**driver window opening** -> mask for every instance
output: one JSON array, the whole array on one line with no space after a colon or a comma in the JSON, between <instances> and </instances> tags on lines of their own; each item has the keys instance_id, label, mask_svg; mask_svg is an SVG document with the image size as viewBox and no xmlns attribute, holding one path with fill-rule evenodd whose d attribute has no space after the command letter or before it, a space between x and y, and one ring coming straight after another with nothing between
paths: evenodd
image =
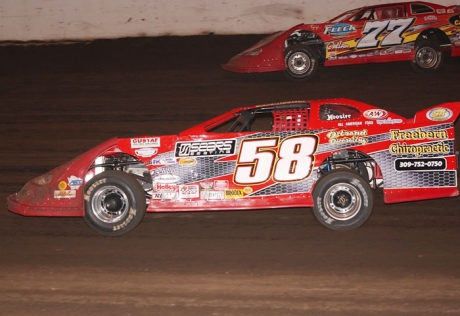
<instances>
[{"instance_id":1,"label":"driver window opening","mask_svg":"<svg viewBox=\"0 0 460 316\"><path fill-rule=\"evenodd\" d=\"M268 131L272 130L273 114L269 112L256 113L248 110L239 113L231 119L209 130L209 132L214 132L218 133L227 132L238 132L261 131Z\"/></svg>"},{"instance_id":2,"label":"driver window opening","mask_svg":"<svg viewBox=\"0 0 460 316\"><path fill-rule=\"evenodd\" d=\"M403 6L394 6L392 7L387 7L376 10L376 13L380 20L381 19L392 19L397 18L404 17L404 11Z\"/></svg>"},{"instance_id":3,"label":"driver window opening","mask_svg":"<svg viewBox=\"0 0 460 316\"><path fill-rule=\"evenodd\" d=\"M367 9L359 12L352 18L351 17L350 21L357 21L370 20L374 20L373 9Z\"/></svg>"}]
</instances>

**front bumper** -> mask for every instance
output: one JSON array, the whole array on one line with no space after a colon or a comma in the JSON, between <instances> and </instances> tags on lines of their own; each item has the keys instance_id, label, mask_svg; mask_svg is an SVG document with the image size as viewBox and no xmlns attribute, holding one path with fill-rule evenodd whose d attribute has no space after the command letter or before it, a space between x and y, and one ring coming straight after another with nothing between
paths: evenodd
<instances>
[{"instance_id":1,"label":"front bumper","mask_svg":"<svg viewBox=\"0 0 460 316\"><path fill-rule=\"evenodd\" d=\"M10 212L25 216L37 216L60 217L82 217L84 212L83 207L75 207L61 206L57 205L47 206L34 205L18 202L18 192L7 197L7 207Z\"/></svg>"}]
</instances>

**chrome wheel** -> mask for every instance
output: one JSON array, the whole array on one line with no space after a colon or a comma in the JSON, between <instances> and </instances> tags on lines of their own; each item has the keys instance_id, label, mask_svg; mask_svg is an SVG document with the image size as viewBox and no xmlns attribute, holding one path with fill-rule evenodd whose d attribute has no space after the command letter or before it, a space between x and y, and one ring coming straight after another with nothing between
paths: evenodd
<instances>
[{"instance_id":1,"label":"chrome wheel","mask_svg":"<svg viewBox=\"0 0 460 316\"><path fill-rule=\"evenodd\" d=\"M319 63L317 59L317 53L313 47L308 45L293 45L288 47L285 52L285 61L286 69L284 72L285 75L292 80L297 81L304 81L310 79L315 73L318 68Z\"/></svg>"},{"instance_id":2,"label":"chrome wheel","mask_svg":"<svg viewBox=\"0 0 460 316\"><path fill-rule=\"evenodd\" d=\"M297 75L301 75L307 72L311 67L311 61L310 56L303 52L295 52L297 53L291 55L288 60L287 63L289 70L293 73Z\"/></svg>"},{"instance_id":3,"label":"chrome wheel","mask_svg":"<svg viewBox=\"0 0 460 316\"><path fill-rule=\"evenodd\" d=\"M444 55L441 48L440 44L435 41L431 40L421 40L415 44L415 48L414 59L410 61L411 67L417 72L421 73L434 72L440 69L444 62Z\"/></svg>"},{"instance_id":4,"label":"chrome wheel","mask_svg":"<svg viewBox=\"0 0 460 316\"><path fill-rule=\"evenodd\" d=\"M349 184L345 183L339 183L332 186L326 191L325 196L324 206L327 213L333 218L337 220L348 220L352 218L357 214L361 207L362 202L360 194L358 190L353 186Z\"/></svg>"},{"instance_id":5,"label":"chrome wheel","mask_svg":"<svg viewBox=\"0 0 460 316\"><path fill-rule=\"evenodd\" d=\"M417 63L421 68L428 69L433 68L438 62L438 54L436 50L434 48L430 47L424 47L417 51L415 58Z\"/></svg>"},{"instance_id":6,"label":"chrome wheel","mask_svg":"<svg viewBox=\"0 0 460 316\"><path fill-rule=\"evenodd\" d=\"M129 209L129 202L127 197L125 193L121 190L115 186L107 186L101 188L95 192L93 198L91 202L92 206L91 208L94 215L101 221L105 223L111 223L118 222L125 214Z\"/></svg>"}]
</instances>

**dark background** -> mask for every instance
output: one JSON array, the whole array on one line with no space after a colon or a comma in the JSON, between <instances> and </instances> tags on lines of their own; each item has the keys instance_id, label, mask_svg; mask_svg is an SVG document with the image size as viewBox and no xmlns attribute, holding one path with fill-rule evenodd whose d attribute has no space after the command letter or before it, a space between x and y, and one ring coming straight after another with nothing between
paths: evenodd
<instances>
[{"instance_id":1,"label":"dark background","mask_svg":"<svg viewBox=\"0 0 460 316\"><path fill-rule=\"evenodd\" d=\"M460 315L459 198L386 205L382 202L382 192L376 191L374 215L364 227L348 232L333 232L322 227L314 221L309 209L287 209L240 212L216 212L147 214L140 226L126 236L110 238L97 235L79 218L29 218L9 213L4 205L0 213L0 315L370 315ZM407 63L398 63L322 68L313 80L302 83L291 82L279 73L242 75L225 72L219 67L232 56L260 39L260 35L241 36L198 36L103 40L87 43L20 45L0 45L0 105L1 109L0 180L0 197L4 202L8 195L18 191L25 182L70 159L109 138L175 133L235 107L281 101L341 97L359 100L410 117L418 110L444 102L459 101L460 58L449 59L441 72L427 75L414 73Z\"/></svg>"}]
</instances>

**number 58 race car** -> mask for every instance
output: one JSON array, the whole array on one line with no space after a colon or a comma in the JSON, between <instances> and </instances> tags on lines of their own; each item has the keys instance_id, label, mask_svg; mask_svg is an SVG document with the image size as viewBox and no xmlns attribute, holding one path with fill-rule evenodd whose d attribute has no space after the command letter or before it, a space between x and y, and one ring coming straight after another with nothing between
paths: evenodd
<instances>
[{"instance_id":1,"label":"number 58 race car","mask_svg":"<svg viewBox=\"0 0 460 316\"><path fill-rule=\"evenodd\" d=\"M27 216L83 216L88 225L99 233L111 236L124 234L138 225L146 212L176 212L211 210L241 210L298 207L311 207L316 218L322 225L333 230L347 230L359 227L370 217L373 207L373 190L382 188L385 203L390 203L457 196L457 159L455 145L454 123L460 113L460 102L441 104L418 112L410 119L364 103L341 98L333 99L287 102L237 108L186 130L176 135L131 137L110 139L72 160L28 182L19 192L7 197L9 211Z\"/></svg>"},{"instance_id":2,"label":"number 58 race car","mask_svg":"<svg viewBox=\"0 0 460 316\"><path fill-rule=\"evenodd\" d=\"M286 31L278 32L267 37L246 50L230 59L228 63L222 66L225 70L241 73L283 71L291 79L299 81L306 80L312 77L320 65L331 66L383 62L409 61L416 72L435 72L442 66L445 56L449 52L451 56L460 56L460 6L446 6L420 1L411 1L368 6L348 11L326 22L317 24L299 24Z\"/></svg>"}]
</instances>

